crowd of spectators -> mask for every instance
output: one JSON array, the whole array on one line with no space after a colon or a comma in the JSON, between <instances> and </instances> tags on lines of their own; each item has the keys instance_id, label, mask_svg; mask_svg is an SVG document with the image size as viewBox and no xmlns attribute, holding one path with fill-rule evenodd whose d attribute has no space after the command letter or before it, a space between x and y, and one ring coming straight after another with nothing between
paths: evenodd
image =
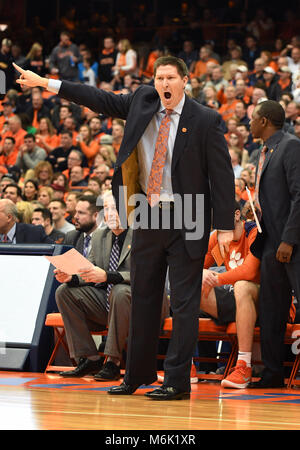
<instances>
[{"instance_id":1,"label":"crowd of spectators","mask_svg":"<svg viewBox=\"0 0 300 450\"><path fill-rule=\"evenodd\" d=\"M50 78L63 79L83 83L113 92L119 95L132 93L143 84L153 84L153 68L155 60L161 55L174 54L182 58L188 66L190 77L185 93L198 102L216 110L221 114L224 133L228 146L236 181L236 199L244 206L248 199L245 187L254 195L255 170L261 142L252 138L249 126L252 112L256 104L266 99L271 99L280 102L286 113L285 129L300 138L300 35L292 34L293 26L288 27L289 19L288 13L282 29L278 28L273 20L259 7L251 21L241 14L234 32L226 40L222 51L215 43L217 28L212 12L208 8L203 8L203 20L195 21L189 14L190 9L185 9L181 4L181 18L183 22L190 20L190 34L184 34L179 48L175 48L167 23L152 36L148 44L148 53L139 43L131 42L131 33L121 35L112 30L104 36L96 53L94 48L88 46L83 39L77 41L75 13L71 9L62 20L63 27L59 34L59 38L47 54L44 48L49 48L49 44L38 38L38 26L29 48L22 48L12 34L2 38L0 53L0 69L6 74L6 93L0 104L0 197L12 199L20 208L20 220L32 221L32 212L37 208L48 208L56 218L57 227L62 228L62 217L72 225L72 214L68 207L68 198L71 193L85 193L99 195L110 188L114 167L124 132L124 121L98 114L85 107L76 105L39 88L20 87L15 81L18 76L12 65L13 61L24 68ZM136 23L141 24L142 12L140 8L136 14ZM53 209L53 200L57 201L59 213ZM23 212L26 204L27 215Z\"/></svg>"}]
</instances>

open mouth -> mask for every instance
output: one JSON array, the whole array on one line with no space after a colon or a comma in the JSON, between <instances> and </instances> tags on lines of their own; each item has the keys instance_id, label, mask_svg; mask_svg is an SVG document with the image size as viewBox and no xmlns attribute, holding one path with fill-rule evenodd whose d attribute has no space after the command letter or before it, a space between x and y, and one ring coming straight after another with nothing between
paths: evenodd
<instances>
[{"instance_id":1,"label":"open mouth","mask_svg":"<svg viewBox=\"0 0 300 450\"><path fill-rule=\"evenodd\" d=\"M171 97L171 93L169 92L164 92L164 96L166 99L170 99Z\"/></svg>"}]
</instances>

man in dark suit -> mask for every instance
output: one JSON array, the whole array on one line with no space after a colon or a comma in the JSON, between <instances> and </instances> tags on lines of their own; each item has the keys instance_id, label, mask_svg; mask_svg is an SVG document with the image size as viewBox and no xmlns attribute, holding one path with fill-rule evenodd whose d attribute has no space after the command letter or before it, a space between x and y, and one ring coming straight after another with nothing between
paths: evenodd
<instances>
[{"instance_id":1,"label":"man in dark suit","mask_svg":"<svg viewBox=\"0 0 300 450\"><path fill-rule=\"evenodd\" d=\"M91 247L91 240L93 232L97 229L97 222L98 214L100 210L100 206L96 206L97 199L95 196L89 195L84 195L78 198L77 203L75 207L74 224L76 229L68 232L65 236L64 243L66 245L70 245L77 249L78 251L86 257L88 257Z\"/></svg>"},{"instance_id":2,"label":"man in dark suit","mask_svg":"<svg viewBox=\"0 0 300 450\"><path fill-rule=\"evenodd\" d=\"M259 320L261 332L261 342L262 358L265 368L261 379L257 382L253 383L253 387L284 387L284 336L291 303L293 289L298 299L300 292L300 154L300 142L298 138L283 131L285 116L282 106L277 102L269 100L261 103L254 109L250 125L253 137L262 139L264 144L260 157L256 177L257 205L261 212L261 223L262 233L258 233L256 239L251 247L252 254L261 259L261 282L259 304Z\"/></svg>"},{"instance_id":3,"label":"man in dark suit","mask_svg":"<svg viewBox=\"0 0 300 450\"><path fill-rule=\"evenodd\" d=\"M39 243L52 244L55 242L46 235L43 226L35 226L30 224L20 223L17 222L18 218L18 212L15 203L9 199L0 199L0 242L8 244L32 244Z\"/></svg>"},{"instance_id":4,"label":"man in dark suit","mask_svg":"<svg viewBox=\"0 0 300 450\"><path fill-rule=\"evenodd\" d=\"M154 81L155 87L141 86L133 94L119 95L64 81L51 82L15 66L22 73L18 83L31 86L40 85L75 103L83 104L96 112L126 120L123 140L118 155L112 185L122 223L134 224L131 266L132 305L126 371L123 383L108 392L113 395L131 395L140 385L153 383L156 379L156 356L160 326L161 310L166 274L168 267L171 292L171 305L173 316L173 332L165 362L165 377L163 387L146 393L149 398L161 400L189 398L190 388L190 369L198 332L198 317L201 292L203 262L207 248L211 225L218 230L218 241L222 251L232 239L234 208L234 178L227 147L221 127L221 118L218 113L197 103L185 95L185 87L188 80L188 71L184 61L174 57L161 57L155 63ZM136 205L133 200L134 194L142 206L139 212L143 219L140 224L136 209L134 218L132 213ZM146 216L157 218L156 224L149 226ZM170 226L165 226L164 219L168 213L170 217ZM156 178L153 172L159 173Z\"/></svg>"}]
</instances>

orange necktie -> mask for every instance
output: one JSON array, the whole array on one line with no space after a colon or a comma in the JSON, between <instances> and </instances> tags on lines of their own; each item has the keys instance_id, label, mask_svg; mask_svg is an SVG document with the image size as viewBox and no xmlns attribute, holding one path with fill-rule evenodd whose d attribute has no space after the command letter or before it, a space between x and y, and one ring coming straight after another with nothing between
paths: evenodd
<instances>
[{"instance_id":1,"label":"orange necktie","mask_svg":"<svg viewBox=\"0 0 300 450\"><path fill-rule=\"evenodd\" d=\"M162 183L163 171L166 158L168 140L170 128L170 115L172 114L172 110L166 110L166 113L164 117L161 122L155 147L154 157L153 158L151 170L148 182L147 195L147 199L151 207L155 206L159 200L161 185Z\"/></svg>"},{"instance_id":2,"label":"orange necktie","mask_svg":"<svg viewBox=\"0 0 300 450\"><path fill-rule=\"evenodd\" d=\"M267 150L268 150L266 146L264 146L261 151L261 154L259 160L257 172L255 190L255 197L256 203L261 213L261 209L259 201L259 187L261 175L263 167L265 161L266 155Z\"/></svg>"},{"instance_id":3,"label":"orange necktie","mask_svg":"<svg viewBox=\"0 0 300 450\"><path fill-rule=\"evenodd\" d=\"M33 115L33 117L32 126L37 129L39 128L38 115L38 110L35 109Z\"/></svg>"}]
</instances>

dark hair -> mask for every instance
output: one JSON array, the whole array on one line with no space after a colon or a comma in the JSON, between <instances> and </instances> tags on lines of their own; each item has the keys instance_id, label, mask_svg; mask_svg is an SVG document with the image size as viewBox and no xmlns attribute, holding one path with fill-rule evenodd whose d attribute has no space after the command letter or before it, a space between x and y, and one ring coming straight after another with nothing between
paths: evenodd
<instances>
[{"instance_id":1,"label":"dark hair","mask_svg":"<svg viewBox=\"0 0 300 450\"><path fill-rule=\"evenodd\" d=\"M31 182L35 187L38 192L39 186L39 185L37 181L38 180L32 179L27 179L24 184L24 188L28 182Z\"/></svg>"},{"instance_id":2,"label":"dark hair","mask_svg":"<svg viewBox=\"0 0 300 450\"><path fill-rule=\"evenodd\" d=\"M269 120L274 127L280 130L283 126L285 121L285 112L283 108L280 103L272 100L267 100L258 104L256 111L259 116L260 117L264 117Z\"/></svg>"},{"instance_id":3,"label":"dark hair","mask_svg":"<svg viewBox=\"0 0 300 450\"><path fill-rule=\"evenodd\" d=\"M51 211L47 208L35 208L33 212L41 212L42 214L42 216L44 220L46 219L50 219L51 225L52 223L52 215Z\"/></svg>"},{"instance_id":4,"label":"dark hair","mask_svg":"<svg viewBox=\"0 0 300 450\"><path fill-rule=\"evenodd\" d=\"M66 204L64 200L60 199L57 199L53 198L50 202L50 203L55 202L57 202L61 204L61 207L65 209L66 208Z\"/></svg>"},{"instance_id":5,"label":"dark hair","mask_svg":"<svg viewBox=\"0 0 300 450\"><path fill-rule=\"evenodd\" d=\"M73 135L71 131L66 129L61 129L63 130L59 133L62 135L68 134L70 138L73 138Z\"/></svg>"},{"instance_id":6,"label":"dark hair","mask_svg":"<svg viewBox=\"0 0 300 450\"><path fill-rule=\"evenodd\" d=\"M103 205L97 205L97 196L95 195L82 195L77 199L78 203L80 201L85 201L89 203L89 207L88 208L89 210L93 215L95 212L99 212L103 207Z\"/></svg>"},{"instance_id":7,"label":"dark hair","mask_svg":"<svg viewBox=\"0 0 300 450\"><path fill-rule=\"evenodd\" d=\"M24 137L24 139L30 138L33 139L34 142L36 140L34 135L30 133L27 133Z\"/></svg>"},{"instance_id":8,"label":"dark hair","mask_svg":"<svg viewBox=\"0 0 300 450\"><path fill-rule=\"evenodd\" d=\"M4 140L8 140L7 139L12 141L14 145L15 143L15 139L13 137L9 136L7 136L7 138L6 136Z\"/></svg>"},{"instance_id":9,"label":"dark hair","mask_svg":"<svg viewBox=\"0 0 300 450\"><path fill-rule=\"evenodd\" d=\"M173 56L162 56L157 59L154 64L154 77L155 77L157 69L160 66L170 65L176 67L178 72L182 79L185 76L189 76L189 72L187 67L184 61L180 58Z\"/></svg>"},{"instance_id":10,"label":"dark hair","mask_svg":"<svg viewBox=\"0 0 300 450\"><path fill-rule=\"evenodd\" d=\"M16 183L12 183L7 185L6 185L4 189L3 188L3 192L6 192L6 189L9 187L13 187L17 189L17 195L20 197L22 197L22 191L19 185L15 184Z\"/></svg>"}]
</instances>

